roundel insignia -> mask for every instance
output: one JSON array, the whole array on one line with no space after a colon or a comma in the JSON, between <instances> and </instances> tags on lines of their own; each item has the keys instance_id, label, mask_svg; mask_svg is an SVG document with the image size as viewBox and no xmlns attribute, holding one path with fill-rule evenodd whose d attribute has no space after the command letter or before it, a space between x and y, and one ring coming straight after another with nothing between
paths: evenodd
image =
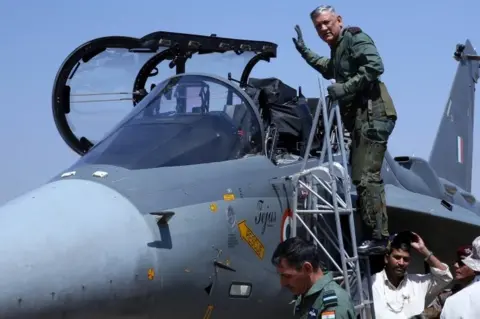
<instances>
[{"instance_id":1,"label":"roundel insignia","mask_svg":"<svg viewBox=\"0 0 480 319\"><path fill-rule=\"evenodd\" d=\"M286 209L282 217L281 226L281 242L285 241L286 239L290 238L291 233L292 229L291 230L293 219L293 215L292 211L288 208L289 209Z\"/></svg>"}]
</instances>

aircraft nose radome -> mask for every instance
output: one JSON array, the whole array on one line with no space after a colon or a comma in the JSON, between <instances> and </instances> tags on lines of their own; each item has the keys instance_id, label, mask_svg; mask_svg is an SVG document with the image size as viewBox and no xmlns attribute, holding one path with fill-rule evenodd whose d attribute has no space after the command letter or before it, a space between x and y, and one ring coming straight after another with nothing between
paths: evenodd
<instances>
[{"instance_id":1,"label":"aircraft nose radome","mask_svg":"<svg viewBox=\"0 0 480 319\"><path fill-rule=\"evenodd\" d=\"M148 248L147 243L152 241L152 234L144 218L128 200L112 189L100 184L90 181L72 179L56 181L45 185L10 202L0 208L0 318L13 314L27 312L73 303L77 303L83 300L95 300L100 294L105 298L111 298L114 294L119 298L127 290L132 294L133 281L147 276L148 267L154 268L155 260L152 250ZM127 285L130 289L121 289Z\"/></svg>"}]
</instances>

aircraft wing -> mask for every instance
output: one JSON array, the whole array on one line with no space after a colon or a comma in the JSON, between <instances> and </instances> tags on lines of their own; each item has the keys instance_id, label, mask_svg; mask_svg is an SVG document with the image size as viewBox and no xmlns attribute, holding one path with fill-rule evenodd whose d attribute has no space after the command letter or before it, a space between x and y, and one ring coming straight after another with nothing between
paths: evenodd
<instances>
[{"instance_id":1,"label":"aircraft wing","mask_svg":"<svg viewBox=\"0 0 480 319\"><path fill-rule=\"evenodd\" d=\"M387 202L389 208L397 209L429 215L449 220L453 220L459 222L469 224L476 226L480 226L480 217L473 212L460 206L447 204L445 207L439 199L417 193L413 193L407 190L402 189L392 185L385 185L385 190ZM447 208L449 206L451 210Z\"/></svg>"}]
</instances>

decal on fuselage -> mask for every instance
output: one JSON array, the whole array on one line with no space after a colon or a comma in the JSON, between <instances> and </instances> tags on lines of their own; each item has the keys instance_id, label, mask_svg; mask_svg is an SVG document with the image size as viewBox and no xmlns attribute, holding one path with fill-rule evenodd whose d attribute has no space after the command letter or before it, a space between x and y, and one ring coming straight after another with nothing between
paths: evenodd
<instances>
[{"instance_id":1,"label":"decal on fuselage","mask_svg":"<svg viewBox=\"0 0 480 319\"><path fill-rule=\"evenodd\" d=\"M213 305L208 305L208 306L204 315L203 319L209 319L211 317L214 307Z\"/></svg>"},{"instance_id":2,"label":"decal on fuselage","mask_svg":"<svg viewBox=\"0 0 480 319\"><path fill-rule=\"evenodd\" d=\"M238 245L238 241L236 231L235 224L236 226L236 215L234 210L232 206L230 205L229 205L226 210L226 216L228 227L228 238L227 240L229 249L230 248L232 248Z\"/></svg>"},{"instance_id":3,"label":"decal on fuselage","mask_svg":"<svg viewBox=\"0 0 480 319\"><path fill-rule=\"evenodd\" d=\"M235 200L235 195L231 189L227 189L226 193L223 196L224 201L231 201Z\"/></svg>"},{"instance_id":4,"label":"decal on fuselage","mask_svg":"<svg viewBox=\"0 0 480 319\"><path fill-rule=\"evenodd\" d=\"M254 221L256 225L261 225L261 232L262 236L264 234L267 227L272 227L275 225L276 221L276 212L274 211L269 211L269 207L267 204L264 211L263 202L264 204L263 200L259 200L257 203L257 214Z\"/></svg>"},{"instance_id":5,"label":"decal on fuselage","mask_svg":"<svg viewBox=\"0 0 480 319\"><path fill-rule=\"evenodd\" d=\"M215 203L210 203L209 207L211 212L215 212L213 213L217 212L218 208L217 204Z\"/></svg>"},{"instance_id":6,"label":"decal on fuselage","mask_svg":"<svg viewBox=\"0 0 480 319\"><path fill-rule=\"evenodd\" d=\"M147 276L149 280L153 280L155 277L155 272L153 268L149 268L151 269L148 269L147 274Z\"/></svg>"},{"instance_id":7,"label":"decal on fuselage","mask_svg":"<svg viewBox=\"0 0 480 319\"><path fill-rule=\"evenodd\" d=\"M258 258L262 260L264 257L265 252L265 248L263 244L260 240L253 232L248 226L246 223L246 220L242 220L242 221L238 223L238 227L240 234L241 239L246 242L255 253L256 254Z\"/></svg>"},{"instance_id":8,"label":"decal on fuselage","mask_svg":"<svg viewBox=\"0 0 480 319\"><path fill-rule=\"evenodd\" d=\"M280 232L281 230L280 238L281 242L285 241L286 239L290 238L292 230L293 214L290 208L287 208L284 213L282 217L281 225Z\"/></svg>"}]
</instances>

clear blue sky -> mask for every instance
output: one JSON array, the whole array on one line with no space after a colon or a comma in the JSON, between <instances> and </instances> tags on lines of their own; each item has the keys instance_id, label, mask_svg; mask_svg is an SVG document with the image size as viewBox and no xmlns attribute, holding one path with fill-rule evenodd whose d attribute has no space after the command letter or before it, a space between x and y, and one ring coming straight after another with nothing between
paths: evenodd
<instances>
[{"instance_id":1,"label":"clear blue sky","mask_svg":"<svg viewBox=\"0 0 480 319\"><path fill-rule=\"evenodd\" d=\"M29 1L2 0L0 4L0 32L3 41L0 53L0 93L3 113L0 117L0 133L3 150L0 168L1 184L0 203L40 185L79 158L64 143L58 135L51 114L51 94L54 78L61 63L71 51L84 42L99 37L111 35L141 36L159 30L247 38L277 42L279 46L278 59L269 66L263 66L255 71L255 76L279 76L293 87L302 86L307 95L318 95L316 72L304 63L295 50L291 40L294 24L301 24L307 45L321 54L328 54L328 48L317 36L309 19L309 12L321 3L309 0L295 1L252 0L234 1L208 0L147 1L103 0L67 1L63 0ZM428 158L456 67L452 54L456 44L470 38L474 45L480 46L478 15L480 4L479 0L405 1L343 1L332 2L347 24L358 25L373 37L384 60L386 70L383 77L395 102L400 117L388 148L394 156L413 154ZM474 163L474 194L480 195L480 165ZM479 115L476 111L476 140L479 140ZM474 158L478 158L480 147L475 147ZM226 74L227 70L217 70Z\"/></svg>"}]
</instances>

